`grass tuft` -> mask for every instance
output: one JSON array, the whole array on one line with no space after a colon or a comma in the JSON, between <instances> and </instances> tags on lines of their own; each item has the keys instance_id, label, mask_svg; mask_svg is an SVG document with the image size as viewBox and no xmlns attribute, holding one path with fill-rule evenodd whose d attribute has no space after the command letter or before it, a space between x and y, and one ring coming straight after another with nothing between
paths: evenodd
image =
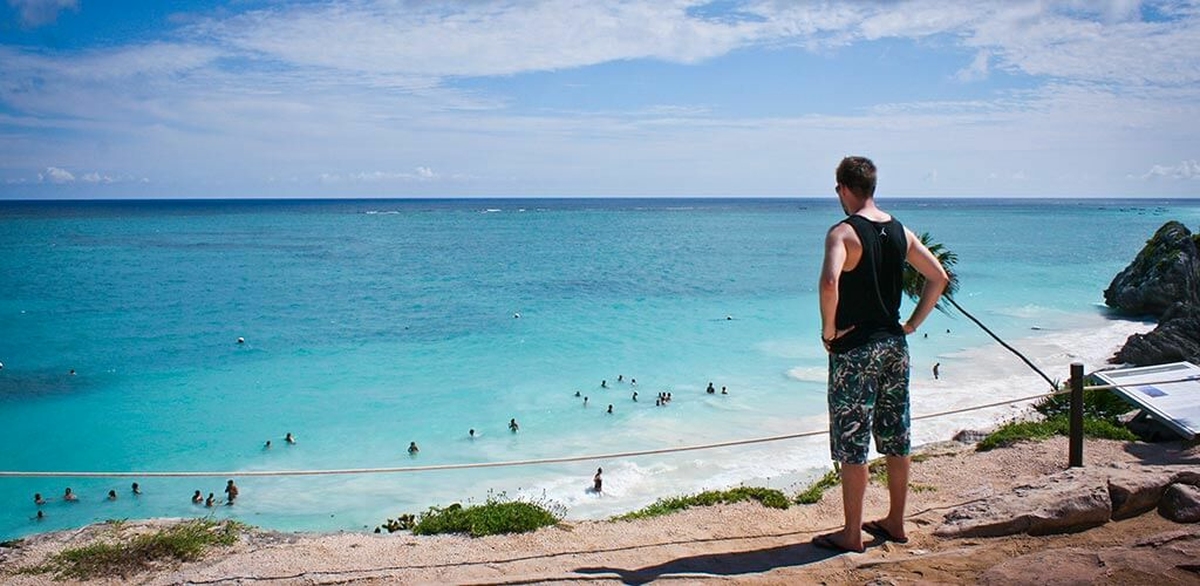
<instances>
[{"instance_id":1,"label":"grass tuft","mask_svg":"<svg viewBox=\"0 0 1200 586\"><path fill-rule=\"evenodd\" d=\"M820 501L825 491L840 484L840 473L836 470L831 470L796 496L795 502L798 504L814 504Z\"/></svg>"},{"instance_id":2,"label":"grass tuft","mask_svg":"<svg viewBox=\"0 0 1200 586\"><path fill-rule=\"evenodd\" d=\"M499 534L523 533L559 523L565 515L565 507L548 501L530 502L509 499L502 492L499 496L490 494L484 504L465 507L456 503L443 508L433 507L419 516L411 529L415 535L430 535L450 533L466 534L475 537Z\"/></svg>"},{"instance_id":3,"label":"grass tuft","mask_svg":"<svg viewBox=\"0 0 1200 586\"><path fill-rule=\"evenodd\" d=\"M615 517L614 520L622 521L651 518L666 515L693 507L735 503L750 500L754 500L767 507L782 509L787 509L791 504L786 496L779 490L759 487L738 487L722 491L707 491L694 495L661 499L642 509Z\"/></svg>"},{"instance_id":4,"label":"grass tuft","mask_svg":"<svg viewBox=\"0 0 1200 586\"><path fill-rule=\"evenodd\" d=\"M112 530L111 540L93 542L81 547L65 549L53 555L42 565L27 569L32 573L54 573L57 577L82 579L124 577L147 570L164 561L193 561L199 559L212 545L227 546L237 542L238 533L247 527L235 521L217 521L210 519L196 519L187 521L150 533L141 534L128 539L121 535L126 526L123 521L105 522Z\"/></svg>"}]
</instances>

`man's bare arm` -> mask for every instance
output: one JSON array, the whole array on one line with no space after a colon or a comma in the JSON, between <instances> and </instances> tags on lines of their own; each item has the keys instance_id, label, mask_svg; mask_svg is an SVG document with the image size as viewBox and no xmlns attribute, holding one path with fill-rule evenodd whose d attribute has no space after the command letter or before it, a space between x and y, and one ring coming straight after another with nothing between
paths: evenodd
<instances>
[{"instance_id":1,"label":"man's bare arm","mask_svg":"<svg viewBox=\"0 0 1200 586\"><path fill-rule=\"evenodd\" d=\"M938 260L909 228L905 228L908 245L906 259L926 280L918 302L909 319L904 323L903 328L906 334L911 334L921 325L935 307L949 280L947 273Z\"/></svg>"},{"instance_id":2,"label":"man's bare arm","mask_svg":"<svg viewBox=\"0 0 1200 586\"><path fill-rule=\"evenodd\" d=\"M822 329L821 337L827 349L830 341L844 334L849 330L838 332L836 328L836 314L839 297L838 288L839 280L847 259L846 239L847 233L853 231L848 225L839 224L828 231L825 243L825 250L819 285L819 294Z\"/></svg>"}]
</instances>

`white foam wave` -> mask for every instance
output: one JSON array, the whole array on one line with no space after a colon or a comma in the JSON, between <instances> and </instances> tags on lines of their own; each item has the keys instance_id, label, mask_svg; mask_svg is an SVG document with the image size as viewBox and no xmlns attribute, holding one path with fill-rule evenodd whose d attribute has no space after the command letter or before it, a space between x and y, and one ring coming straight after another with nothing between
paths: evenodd
<instances>
[{"instance_id":1,"label":"white foam wave","mask_svg":"<svg viewBox=\"0 0 1200 586\"><path fill-rule=\"evenodd\" d=\"M825 383L828 379L828 371L827 367L796 367L787 371L787 376L792 379L804 382L812 382Z\"/></svg>"}]
</instances>

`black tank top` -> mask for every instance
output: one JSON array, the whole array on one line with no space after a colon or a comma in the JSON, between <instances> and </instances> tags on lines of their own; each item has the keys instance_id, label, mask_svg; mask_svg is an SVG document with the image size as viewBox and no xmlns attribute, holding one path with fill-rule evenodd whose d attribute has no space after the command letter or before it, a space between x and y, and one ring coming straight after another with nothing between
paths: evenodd
<instances>
[{"instance_id":1,"label":"black tank top","mask_svg":"<svg viewBox=\"0 0 1200 586\"><path fill-rule=\"evenodd\" d=\"M836 315L836 328L841 331L853 325L854 329L832 343L831 350L836 353L846 352L875 340L904 334L899 318L903 279L903 270L906 260L907 240L903 226L894 217L886 222L875 222L853 214L843 221L854 229L862 245L862 257L853 270L841 274L839 282L839 299Z\"/></svg>"}]
</instances>

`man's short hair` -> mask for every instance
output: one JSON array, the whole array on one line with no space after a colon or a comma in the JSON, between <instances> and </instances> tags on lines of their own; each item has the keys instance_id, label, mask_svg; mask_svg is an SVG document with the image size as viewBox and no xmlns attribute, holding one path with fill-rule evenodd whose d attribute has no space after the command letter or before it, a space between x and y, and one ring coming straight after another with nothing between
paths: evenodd
<instances>
[{"instance_id":1,"label":"man's short hair","mask_svg":"<svg viewBox=\"0 0 1200 586\"><path fill-rule=\"evenodd\" d=\"M837 169L836 174L837 183L850 190L858 197L864 199L873 197L876 188L877 172L875 165L869 158L858 156L847 156L842 160Z\"/></svg>"}]
</instances>

